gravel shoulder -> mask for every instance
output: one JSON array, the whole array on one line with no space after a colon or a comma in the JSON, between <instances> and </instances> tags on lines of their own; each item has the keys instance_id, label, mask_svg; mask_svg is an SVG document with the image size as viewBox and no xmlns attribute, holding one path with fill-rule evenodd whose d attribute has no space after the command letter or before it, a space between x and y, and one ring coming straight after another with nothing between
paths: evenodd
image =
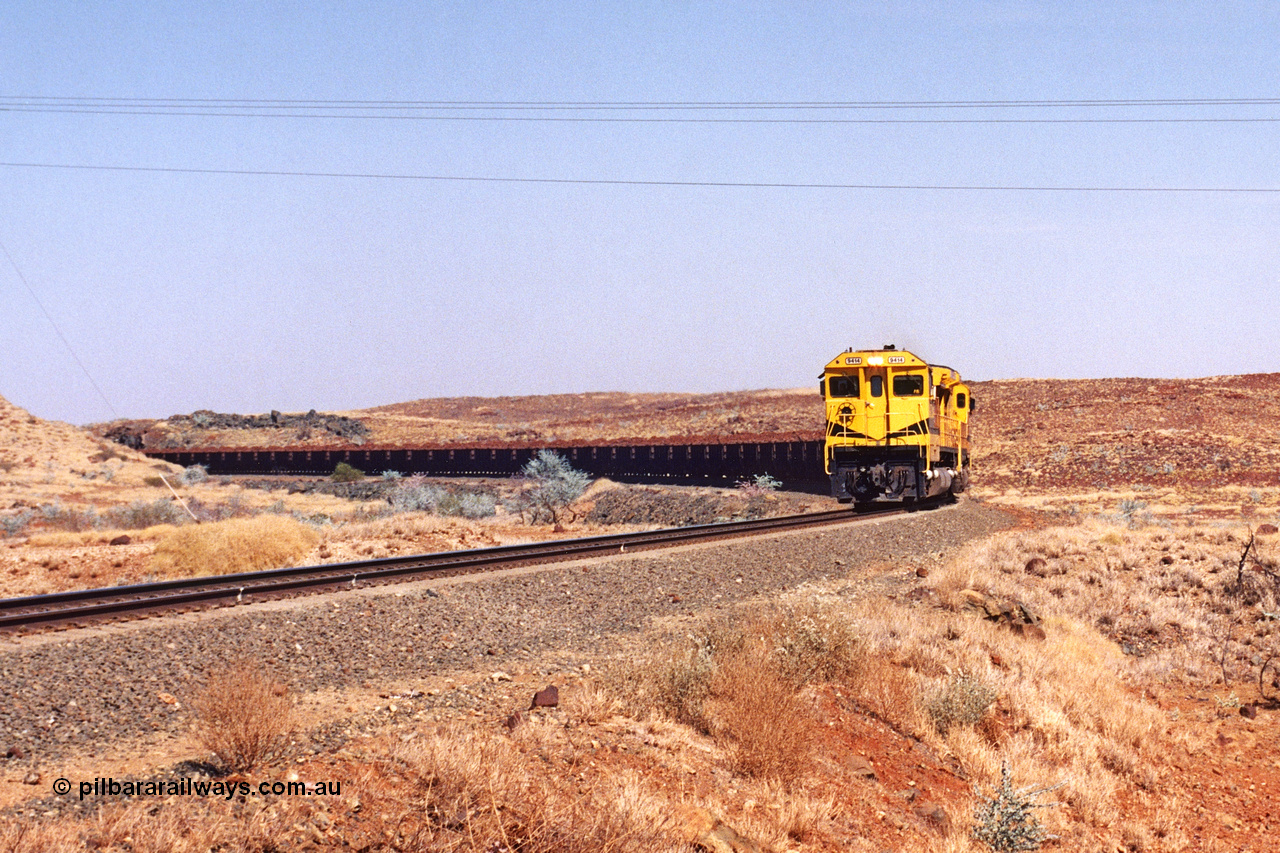
<instances>
[{"instance_id":1,"label":"gravel shoulder","mask_svg":"<svg viewBox=\"0 0 1280 853\"><path fill-rule=\"evenodd\" d=\"M260 661L315 709L313 739L330 741L351 733L351 721L340 714L367 707L384 717L410 707L421 713L435 708L474 714L511 712L493 705L543 678L623 649L644 630L725 609L755 597L769 597L807 582L870 578L1016 524L1010 515L967 498L954 507L751 539L380 588L352 594L330 595L0 642L0 805L47 794L48 782L71 766L141 766L187 748L191 701L209 673L236 661ZM44 777L36 788L20 784L33 771ZM498 670L514 674L512 683L487 677Z\"/></svg>"}]
</instances>

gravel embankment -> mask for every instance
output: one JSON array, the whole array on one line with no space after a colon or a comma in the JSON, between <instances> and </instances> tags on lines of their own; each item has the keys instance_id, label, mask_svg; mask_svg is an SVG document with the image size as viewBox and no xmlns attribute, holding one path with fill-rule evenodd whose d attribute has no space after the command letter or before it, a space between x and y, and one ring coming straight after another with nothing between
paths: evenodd
<instances>
[{"instance_id":1,"label":"gravel embankment","mask_svg":"<svg viewBox=\"0 0 1280 853\"><path fill-rule=\"evenodd\" d=\"M359 595L330 596L195 617L158 618L123 628L76 632L15 642L0 641L0 767L47 766L69 755L104 750L114 741L160 731L178 733L190 726L188 704L207 672L237 660L267 661L273 673L299 691L370 686L454 671L493 671L557 654L588 654L606 640L643 629L652 618L703 611L811 581L857 575L865 566L941 552L961 542L1011 526L1013 520L998 511L967 500L955 507L848 526L662 552L641 553L514 574L435 581ZM162 692L180 698L177 708L157 699ZM23 754L20 760L2 758L12 746Z\"/></svg>"}]
</instances>

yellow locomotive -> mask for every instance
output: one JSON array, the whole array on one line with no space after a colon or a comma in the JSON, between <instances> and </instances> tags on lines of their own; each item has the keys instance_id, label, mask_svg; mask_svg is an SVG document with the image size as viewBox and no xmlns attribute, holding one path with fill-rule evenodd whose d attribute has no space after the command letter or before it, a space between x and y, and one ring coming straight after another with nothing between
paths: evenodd
<instances>
[{"instance_id":1,"label":"yellow locomotive","mask_svg":"<svg viewBox=\"0 0 1280 853\"><path fill-rule=\"evenodd\" d=\"M888 345L878 350L845 351L825 366L821 387L826 413L825 468L831 480L833 496L843 503L867 503L878 500L912 502L949 493L959 494L969 485L969 419L975 404L969 389L955 369L926 362L909 352Z\"/></svg>"}]
</instances>

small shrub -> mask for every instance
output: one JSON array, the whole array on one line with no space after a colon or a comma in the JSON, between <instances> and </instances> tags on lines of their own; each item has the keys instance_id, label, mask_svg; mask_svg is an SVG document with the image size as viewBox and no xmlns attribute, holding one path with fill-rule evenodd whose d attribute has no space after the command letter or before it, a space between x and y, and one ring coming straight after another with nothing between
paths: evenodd
<instances>
[{"instance_id":1,"label":"small shrub","mask_svg":"<svg viewBox=\"0 0 1280 853\"><path fill-rule=\"evenodd\" d=\"M601 773L588 766L581 775L552 771L542 758L528 753L529 742L538 740L540 725L521 725L511 737L497 735L482 729L438 726L429 728L422 736L394 747L388 763L410 779L413 809L429 819L399 849L418 851L520 851L524 853L584 853L689 850L678 811L674 815L671 800L635 772Z\"/></svg>"},{"instance_id":2,"label":"small shrub","mask_svg":"<svg viewBox=\"0 0 1280 853\"><path fill-rule=\"evenodd\" d=\"M475 519L494 516L496 512L496 501L492 495L481 493L466 493L461 496L459 504L459 515L469 519Z\"/></svg>"},{"instance_id":3,"label":"small shrub","mask_svg":"<svg viewBox=\"0 0 1280 853\"><path fill-rule=\"evenodd\" d=\"M930 699L926 706L927 714L939 733L944 735L953 727L958 725L973 726L981 722L997 697L995 691L987 684L973 677L962 675L950 680L945 687Z\"/></svg>"},{"instance_id":4,"label":"small shrub","mask_svg":"<svg viewBox=\"0 0 1280 853\"><path fill-rule=\"evenodd\" d=\"M460 514L461 500L459 496L451 492L442 490L435 504L434 513L440 516L455 516Z\"/></svg>"},{"instance_id":5,"label":"small shrub","mask_svg":"<svg viewBox=\"0 0 1280 853\"><path fill-rule=\"evenodd\" d=\"M1118 506L1118 512L1122 520L1131 528L1151 523L1152 517L1150 513L1146 511L1148 504L1144 501L1133 499L1122 499Z\"/></svg>"},{"instance_id":6,"label":"small shrub","mask_svg":"<svg viewBox=\"0 0 1280 853\"><path fill-rule=\"evenodd\" d=\"M210 678L204 690L192 703L197 719L196 735L200 744L216 755L224 770L242 772L282 757L292 728L293 707L287 690L254 666L243 665L217 673Z\"/></svg>"},{"instance_id":7,"label":"small shrub","mask_svg":"<svg viewBox=\"0 0 1280 853\"><path fill-rule=\"evenodd\" d=\"M23 510L12 514L0 515L0 529L6 537L18 535L23 531L34 516L34 513L29 510Z\"/></svg>"},{"instance_id":8,"label":"small shrub","mask_svg":"<svg viewBox=\"0 0 1280 853\"><path fill-rule=\"evenodd\" d=\"M159 476L147 476L143 478L144 484L151 487L163 487L165 483L164 479Z\"/></svg>"},{"instance_id":9,"label":"small shrub","mask_svg":"<svg viewBox=\"0 0 1280 853\"><path fill-rule=\"evenodd\" d=\"M38 510L43 525L47 528L77 532L95 529L103 525L103 520L93 506L83 509L65 508L59 501L55 502L41 505Z\"/></svg>"},{"instance_id":10,"label":"small shrub","mask_svg":"<svg viewBox=\"0 0 1280 853\"><path fill-rule=\"evenodd\" d=\"M434 512L443 491L439 487L428 484L423 476L413 476L399 482L391 492L388 499L392 509L398 512L412 512L417 511Z\"/></svg>"},{"instance_id":11,"label":"small shrub","mask_svg":"<svg viewBox=\"0 0 1280 853\"><path fill-rule=\"evenodd\" d=\"M798 687L817 682L850 680L864 667L867 651L861 637L855 632L852 623L833 610L812 606L792 609L770 623L765 631L774 645L773 656L780 673Z\"/></svg>"},{"instance_id":12,"label":"small shrub","mask_svg":"<svg viewBox=\"0 0 1280 853\"><path fill-rule=\"evenodd\" d=\"M767 474L756 475L752 480L738 481L735 485L738 490L749 497L757 497L774 492L780 489L782 485L781 481Z\"/></svg>"},{"instance_id":13,"label":"small shrub","mask_svg":"<svg viewBox=\"0 0 1280 853\"><path fill-rule=\"evenodd\" d=\"M399 481L403 476L401 472L393 470L384 470L381 475L382 480L387 481Z\"/></svg>"},{"instance_id":14,"label":"small shrub","mask_svg":"<svg viewBox=\"0 0 1280 853\"><path fill-rule=\"evenodd\" d=\"M208 477L207 468L202 465L193 465L185 468L178 477L180 483L185 486L193 486L207 481Z\"/></svg>"},{"instance_id":15,"label":"small shrub","mask_svg":"<svg viewBox=\"0 0 1280 853\"><path fill-rule=\"evenodd\" d=\"M711 682L715 669L715 664L711 650L705 643L700 642L693 648L678 652L658 664L654 672L642 675L641 678L651 681L654 704L669 717L704 733L709 733L711 725L705 704L711 693Z\"/></svg>"},{"instance_id":16,"label":"small shrub","mask_svg":"<svg viewBox=\"0 0 1280 853\"><path fill-rule=\"evenodd\" d=\"M103 513L103 522L105 526L120 529L141 529L158 525L180 525L189 518L176 502L169 498L162 498L152 501L136 500L127 505L110 507Z\"/></svg>"},{"instance_id":17,"label":"small shrub","mask_svg":"<svg viewBox=\"0 0 1280 853\"><path fill-rule=\"evenodd\" d=\"M565 457L553 451L544 449L539 451L524 467L519 478L526 484L517 497L517 506L522 516L527 512L530 524L541 521L556 524L572 502L582 495L591 480L588 475L573 468Z\"/></svg>"},{"instance_id":18,"label":"small shrub","mask_svg":"<svg viewBox=\"0 0 1280 853\"><path fill-rule=\"evenodd\" d=\"M925 725L920 707L918 690L908 671L878 655L868 655L863 662L851 686L858 703L869 712L891 726L914 736L923 734Z\"/></svg>"},{"instance_id":19,"label":"small shrub","mask_svg":"<svg viewBox=\"0 0 1280 853\"><path fill-rule=\"evenodd\" d=\"M354 482L364 479L365 473L345 462L339 462L330 477L333 482L342 483Z\"/></svg>"},{"instance_id":20,"label":"small shrub","mask_svg":"<svg viewBox=\"0 0 1280 853\"><path fill-rule=\"evenodd\" d=\"M217 520L222 520L230 518L253 516L255 513L251 506L245 503L244 495L240 492L235 492L223 502L214 506L212 512Z\"/></svg>"},{"instance_id":21,"label":"small shrub","mask_svg":"<svg viewBox=\"0 0 1280 853\"><path fill-rule=\"evenodd\" d=\"M395 512L408 512L419 511L441 516L460 516L473 519L493 516L496 511L496 500L490 494L479 492L451 492L441 487L428 484L423 476L415 476L400 481L387 497L391 507Z\"/></svg>"},{"instance_id":22,"label":"small shrub","mask_svg":"<svg viewBox=\"0 0 1280 853\"><path fill-rule=\"evenodd\" d=\"M1035 798L1058 787L1013 789L1008 764L1003 764L1001 774L1001 783L990 797L983 797L979 791L980 802L975 811L974 837L998 853L1038 850L1043 842L1054 837L1047 834L1034 814L1033 809L1050 807L1055 804L1041 804L1034 802Z\"/></svg>"},{"instance_id":23,"label":"small shrub","mask_svg":"<svg viewBox=\"0 0 1280 853\"><path fill-rule=\"evenodd\" d=\"M575 723L591 725L602 723L624 712L624 705L612 691L589 682L567 693L562 706Z\"/></svg>"}]
</instances>

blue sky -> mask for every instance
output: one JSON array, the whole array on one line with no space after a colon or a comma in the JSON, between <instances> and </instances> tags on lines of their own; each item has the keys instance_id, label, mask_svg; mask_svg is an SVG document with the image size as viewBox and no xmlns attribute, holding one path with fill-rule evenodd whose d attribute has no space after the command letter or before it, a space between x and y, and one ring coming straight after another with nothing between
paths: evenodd
<instances>
[{"instance_id":1,"label":"blue sky","mask_svg":"<svg viewBox=\"0 0 1280 853\"><path fill-rule=\"evenodd\" d=\"M594 391L705 391L806 386L841 348L896 342L973 378L1209 375L1280 371L1280 192L1120 192L1125 189L1280 189L1280 103L1220 103L1224 99L1280 99L1280 7L1267 3L893 3L803 4L439 3L99 3L10 1L0 6L0 246L0 395L42 416L78 423L194 411L339 410L428 397ZM920 108L652 109L666 102L752 104L929 102ZM388 101L516 103L505 110L390 110ZM1001 119L998 123L721 122L725 119ZM529 110L545 102L646 104L646 109ZM676 185L433 180L442 177L672 183ZM379 102L360 117L334 117L338 101ZM923 189L919 187L1092 187L1095 191ZM1126 122L1009 123L1009 119L1143 119ZM1052 106L974 107L986 101L1052 101ZM1069 107L1061 101L1164 101ZM607 117L698 121L547 121ZM148 98L204 105L160 110Z\"/></svg>"}]
</instances>

